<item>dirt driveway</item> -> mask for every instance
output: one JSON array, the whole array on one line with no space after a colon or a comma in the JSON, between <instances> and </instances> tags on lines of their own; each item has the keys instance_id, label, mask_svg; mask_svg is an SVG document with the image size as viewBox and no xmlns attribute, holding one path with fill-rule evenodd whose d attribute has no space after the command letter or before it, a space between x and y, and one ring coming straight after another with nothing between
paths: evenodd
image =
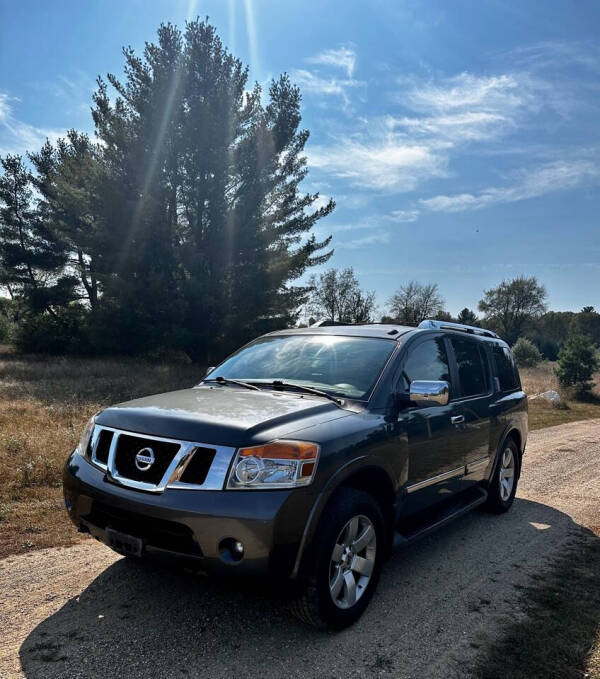
<instances>
[{"instance_id":1,"label":"dirt driveway","mask_svg":"<svg viewBox=\"0 0 600 679\"><path fill-rule=\"evenodd\" d=\"M379 589L368 611L354 627L339 634L323 634L305 628L282 609L280 595L269 590L269 584L216 582L158 568L131 564L97 543L88 542L71 548L46 550L0 560L0 677L211 677L355 677L447 677L468 675L469 664L506 616L519 616L519 588L543 568L585 526L598 528L600 521L600 419L540 430L530 435L518 497L510 513L500 517L474 512L414 546L397 552L384 570Z\"/></svg>"}]
</instances>

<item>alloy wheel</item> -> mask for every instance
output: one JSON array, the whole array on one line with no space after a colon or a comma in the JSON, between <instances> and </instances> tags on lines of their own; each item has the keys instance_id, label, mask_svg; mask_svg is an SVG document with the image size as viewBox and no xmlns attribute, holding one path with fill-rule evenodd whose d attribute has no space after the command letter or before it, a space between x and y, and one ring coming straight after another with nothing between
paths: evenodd
<instances>
[{"instance_id":1,"label":"alloy wheel","mask_svg":"<svg viewBox=\"0 0 600 679\"><path fill-rule=\"evenodd\" d=\"M344 609L352 607L364 593L371 578L375 565L377 544L375 527L370 519L363 515L357 515L349 520L341 530L336 540L332 553L330 562L329 585L331 598L337 607Z\"/></svg>"},{"instance_id":2,"label":"alloy wheel","mask_svg":"<svg viewBox=\"0 0 600 679\"><path fill-rule=\"evenodd\" d=\"M508 501L512 493L515 477L515 460L513 452L511 448L507 446L502 455L500 470L499 474L500 494L503 501L504 502Z\"/></svg>"}]
</instances>

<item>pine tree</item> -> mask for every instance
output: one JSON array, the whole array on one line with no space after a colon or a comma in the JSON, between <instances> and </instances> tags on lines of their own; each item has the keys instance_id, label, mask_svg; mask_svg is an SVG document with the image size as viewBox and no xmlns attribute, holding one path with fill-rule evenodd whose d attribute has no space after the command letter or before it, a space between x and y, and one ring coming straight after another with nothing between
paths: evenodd
<instances>
[{"instance_id":1,"label":"pine tree","mask_svg":"<svg viewBox=\"0 0 600 679\"><path fill-rule=\"evenodd\" d=\"M303 152L309 133L300 129L300 93L285 74L271 84L266 107L258 84L247 92L248 70L224 48L214 28L203 21L188 22L184 34L170 24L160 26L157 44L147 44L142 58L126 48L124 81L109 74L107 83L100 78L93 114L109 179L103 184L104 201L111 209L102 265L108 273L104 301L122 314L126 310L137 335L182 346L196 360L208 361L251 336L293 321L308 289L290 283L310 267L328 260L330 238L320 242L310 232L317 221L331 212L334 204L310 210L319 194L302 194L299 185L308 172ZM117 92L111 100L109 85Z\"/></svg>"},{"instance_id":2,"label":"pine tree","mask_svg":"<svg viewBox=\"0 0 600 679\"><path fill-rule=\"evenodd\" d=\"M67 246L46 220L34 195L35 179L19 155L8 155L0 160L2 171L0 178L0 265L2 269L2 282L9 290L11 297L21 302L29 312L46 312L58 320L58 309L69 304L74 296L74 279L64 271L67 260Z\"/></svg>"},{"instance_id":3,"label":"pine tree","mask_svg":"<svg viewBox=\"0 0 600 679\"><path fill-rule=\"evenodd\" d=\"M88 302L93 312L98 308L101 289L99 261L102 257L105 227L104 208L99 196L103 173L97 146L92 143L87 135L70 130L65 139L59 139L55 147L47 141L39 152L30 154L30 159L37 171L34 184L40 196L38 207L41 216L60 237L69 253L69 265L77 275L83 298Z\"/></svg>"}]
</instances>

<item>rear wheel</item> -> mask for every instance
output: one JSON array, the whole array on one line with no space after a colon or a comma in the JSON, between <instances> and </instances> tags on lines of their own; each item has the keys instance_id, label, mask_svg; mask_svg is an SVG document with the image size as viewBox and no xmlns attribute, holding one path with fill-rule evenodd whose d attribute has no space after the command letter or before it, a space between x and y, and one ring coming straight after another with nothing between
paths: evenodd
<instances>
[{"instance_id":1,"label":"rear wheel","mask_svg":"<svg viewBox=\"0 0 600 679\"><path fill-rule=\"evenodd\" d=\"M517 447L513 439L509 439L504 443L500 453L493 476L490 482L488 490L488 499L485 505L486 509L496 513L502 513L507 511L512 506L516 492L518 479L518 468L519 460Z\"/></svg>"},{"instance_id":2,"label":"rear wheel","mask_svg":"<svg viewBox=\"0 0 600 679\"><path fill-rule=\"evenodd\" d=\"M382 565L384 550L383 518L379 506L371 496L365 492L348 488L338 491L324 514L315 539L315 561L312 575L298 598L293 601L292 612L303 621L317 627L329 626L335 629L341 629L355 622L366 608L375 591Z\"/></svg>"}]
</instances>

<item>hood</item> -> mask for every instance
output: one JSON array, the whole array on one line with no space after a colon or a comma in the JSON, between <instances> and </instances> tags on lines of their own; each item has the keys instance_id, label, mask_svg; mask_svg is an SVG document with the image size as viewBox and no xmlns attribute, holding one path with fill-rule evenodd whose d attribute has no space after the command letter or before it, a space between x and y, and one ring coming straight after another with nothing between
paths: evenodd
<instances>
[{"instance_id":1,"label":"hood","mask_svg":"<svg viewBox=\"0 0 600 679\"><path fill-rule=\"evenodd\" d=\"M200 386L194 388L155 395L134 400L110 407L101 412L96 419L98 424L135 432L203 443L236 447L256 443L333 419L350 414L332 402L319 397L293 392L258 391L226 386Z\"/></svg>"}]
</instances>

